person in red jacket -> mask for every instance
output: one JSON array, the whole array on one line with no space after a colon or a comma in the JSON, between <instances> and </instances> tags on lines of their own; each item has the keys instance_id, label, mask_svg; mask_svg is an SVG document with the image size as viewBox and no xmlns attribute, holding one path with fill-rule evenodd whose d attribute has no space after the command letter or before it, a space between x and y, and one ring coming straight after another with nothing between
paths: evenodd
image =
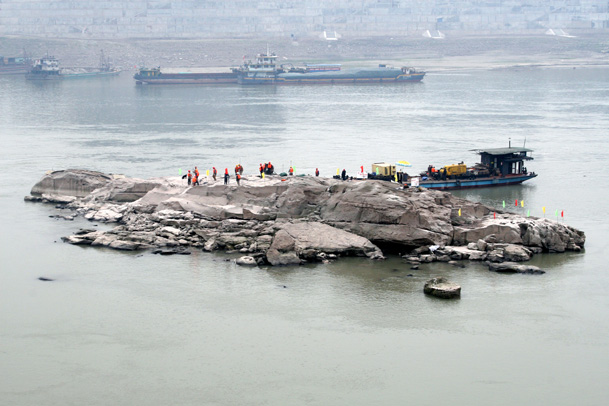
<instances>
[{"instance_id":1,"label":"person in red jacket","mask_svg":"<svg viewBox=\"0 0 609 406\"><path fill-rule=\"evenodd\" d=\"M225 168L224 180L224 184L227 185L228 185L230 174L229 176L228 170L229 169Z\"/></svg>"},{"instance_id":2,"label":"person in red jacket","mask_svg":"<svg viewBox=\"0 0 609 406\"><path fill-rule=\"evenodd\" d=\"M212 174L214 181L216 181L217 173L217 169L214 167L213 166Z\"/></svg>"},{"instance_id":3,"label":"person in red jacket","mask_svg":"<svg viewBox=\"0 0 609 406\"><path fill-rule=\"evenodd\" d=\"M315 176L318 177L320 172L319 171L317 167L315 171Z\"/></svg>"}]
</instances>

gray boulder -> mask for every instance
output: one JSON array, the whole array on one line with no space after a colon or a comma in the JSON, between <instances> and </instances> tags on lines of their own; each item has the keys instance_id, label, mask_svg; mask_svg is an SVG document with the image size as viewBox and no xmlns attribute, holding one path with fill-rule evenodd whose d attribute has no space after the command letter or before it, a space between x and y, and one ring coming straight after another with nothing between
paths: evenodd
<instances>
[{"instance_id":1,"label":"gray boulder","mask_svg":"<svg viewBox=\"0 0 609 406\"><path fill-rule=\"evenodd\" d=\"M514 273L537 274L544 274L545 272L538 267L530 265L518 264L514 262L509 262L495 263L489 262L488 265L490 271L504 273Z\"/></svg>"},{"instance_id":2,"label":"gray boulder","mask_svg":"<svg viewBox=\"0 0 609 406\"><path fill-rule=\"evenodd\" d=\"M242 256L236 260L236 264L238 265L245 266L257 266L257 262L255 258L251 256Z\"/></svg>"},{"instance_id":3,"label":"gray boulder","mask_svg":"<svg viewBox=\"0 0 609 406\"><path fill-rule=\"evenodd\" d=\"M95 190L107 184L112 180L112 176L99 172L86 170L72 169L70 170L50 171L45 174L41 180L34 185L31 191L31 196L41 196L44 194L55 196L60 195L78 197L85 197Z\"/></svg>"},{"instance_id":4,"label":"gray boulder","mask_svg":"<svg viewBox=\"0 0 609 406\"><path fill-rule=\"evenodd\" d=\"M455 298L459 298L461 291L461 287L455 283L449 282L446 278L442 277L438 277L427 281L424 286L424 293L430 295L440 298L446 299Z\"/></svg>"}]
</instances>

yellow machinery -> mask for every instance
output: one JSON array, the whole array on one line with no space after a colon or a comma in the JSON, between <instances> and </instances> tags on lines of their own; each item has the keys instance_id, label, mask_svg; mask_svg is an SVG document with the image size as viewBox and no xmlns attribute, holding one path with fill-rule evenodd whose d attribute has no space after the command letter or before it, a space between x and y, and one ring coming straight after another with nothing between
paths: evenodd
<instances>
[{"instance_id":1,"label":"yellow machinery","mask_svg":"<svg viewBox=\"0 0 609 406\"><path fill-rule=\"evenodd\" d=\"M380 163L376 163L372 164L372 173L378 174L380 176L394 176L396 171L396 166L388 163L382 162Z\"/></svg>"},{"instance_id":2,"label":"yellow machinery","mask_svg":"<svg viewBox=\"0 0 609 406\"><path fill-rule=\"evenodd\" d=\"M446 171L446 175L449 176L458 176L463 175L466 173L467 169L465 164L456 164L452 165L447 165L443 167Z\"/></svg>"}]
</instances>

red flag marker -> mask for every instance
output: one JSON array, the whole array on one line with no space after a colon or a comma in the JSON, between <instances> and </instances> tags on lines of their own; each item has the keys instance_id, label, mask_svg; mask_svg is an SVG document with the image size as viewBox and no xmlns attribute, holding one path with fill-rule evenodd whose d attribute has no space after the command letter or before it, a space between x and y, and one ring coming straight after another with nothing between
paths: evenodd
<instances>
[{"instance_id":1,"label":"red flag marker","mask_svg":"<svg viewBox=\"0 0 609 406\"><path fill-rule=\"evenodd\" d=\"M515 206L518 206L518 201L516 198L515 202Z\"/></svg>"},{"instance_id":2,"label":"red flag marker","mask_svg":"<svg viewBox=\"0 0 609 406\"><path fill-rule=\"evenodd\" d=\"M496 219L496 212L494 212L494 219Z\"/></svg>"},{"instance_id":3,"label":"red flag marker","mask_svg":"<svg viewBox=\"0 0 609 406\"><path fill-rule=\"evenodd\" d=\"M565 210L561 211L561 217L565 218L564 217L564 211Z\"/></svg>"}]
</instances>

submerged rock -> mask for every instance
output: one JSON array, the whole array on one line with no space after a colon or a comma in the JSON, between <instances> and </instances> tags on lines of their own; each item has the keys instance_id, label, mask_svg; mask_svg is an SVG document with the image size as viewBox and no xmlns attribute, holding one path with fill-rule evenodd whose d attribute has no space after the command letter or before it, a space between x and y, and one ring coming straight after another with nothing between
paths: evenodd
<instances>
[{"instance_id":1,"label":"submerged rock","mask_svg":"<svg viewBox=\"0 0 609 406\"><path fill-rule=\"evenodd\" d=\"M424 286L424 293L430 295L437 297L446 299L455 298L459 298L461 291L461 287L455 283L449 282L446 278L442 277L438 277L427 281Z\"/></svg>"},{"instance_id":2,"label":"submerged rock","mask_svg":"<svg viewBox=\"0 0 609 406\"><path fill-rule=\"evenodd\" d=\"M543 274L546 272L535 266L522 264L518 264L514 262L493 263L489 262L488 264L490 272L491 271L503 273L513 273L536 274Z\"/></svg>"},{"instance_id":3,"label":"submerged rock","mask_svg":"<svg viewBox=\"0 0 609 406\"><path fill-rule=\"evenodd\" d=\"M245 266L258 266L257 262L255 258L251 256L242 256L236 260L236 264L238 265Z\"/></svg>"}]
</instances>

